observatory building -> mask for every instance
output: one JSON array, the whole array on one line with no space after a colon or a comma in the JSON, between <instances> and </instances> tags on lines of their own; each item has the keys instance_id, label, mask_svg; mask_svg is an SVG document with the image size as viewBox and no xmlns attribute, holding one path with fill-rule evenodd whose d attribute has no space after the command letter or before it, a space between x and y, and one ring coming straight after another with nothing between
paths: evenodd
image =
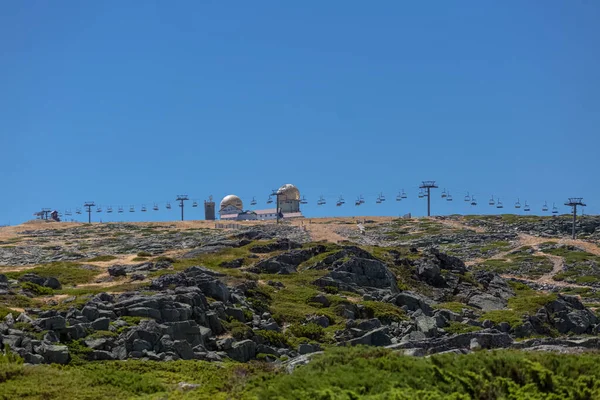
<instances>
[{"instance_id":1,"label":"observatory building","mask_svg":"<svg viewBox=\"0 0 600 400\"><path fill-rule=\"evenodd\" d=\"M303 218L300 208L301 200L300 193L296 186L289 184L285 184L278 189L276 193L276 207L271 209L255 210L244 210L242 201L237 195L228 195L223 198L220 204L219 213L221 220L276 220L278 209L282 218Z\"/></svg>"}]
</instances>

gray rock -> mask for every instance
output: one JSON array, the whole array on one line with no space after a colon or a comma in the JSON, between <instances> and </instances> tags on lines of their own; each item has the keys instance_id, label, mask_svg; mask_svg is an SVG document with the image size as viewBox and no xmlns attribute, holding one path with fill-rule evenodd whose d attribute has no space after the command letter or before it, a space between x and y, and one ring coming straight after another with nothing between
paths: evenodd
<instances>
[{"instance_id":1,"label":"gray rock","mask_svg":"<svg viewBox=\"0 0 600 400\"><path fill-rule=\"evenodd\" d=\"M348 341L348 344L353 346L356 345L386 346L391 344L391 339L388 334L388 327L382 327L373 330L367 333L360 337Z\"/></svg>"},{"instance_id":2,"label":"gray rock","mask_svg":"<svg viewBox=\"0 0 600 400\"><path fill-rule=\"evenodd\" d=\"M300 344L298 348L298 353L302 355L305 354L313 353L320 350L318 346L306 343L302 343L304 344Z\"/></svg>"},{"instance_id":3,"label":"gray rock","mask_svg":"<svg viewBox=\"0 0 600 400\"><path fill-rule=\"evenodd\" d=\"M467 304L474 307L478 308L484 311L499 310L504 309L507 304L506 300L492 295L487 293L481 293L470 297Z\"/></svg>"},{"instance_id":4,"label":"gray rock","mask_svg":"<svg viewBox=\"0 0 600 400\"><path fill-rule=\"evenodd\" d=\"M69 353L67 346L57 345L53 345L42 343L42 345L37 348L36 352L41 355L46 363L67 364L70 358Z\"/></svg>"},{"instance_id":5,"label":"gray rock","mask_svg":"<svg viewBox=\"0 0 600 400\"><path fill-rule=\"evenodd\" d=\"M35 324L42 328L44 330L60 330L65 329L66 325L66 321L64 317L56 315L51 317L45 318L40 319L35 321Z\"/></svg>"},{"instance_id":6,"label":"gray rock","mask_svg":"<svg viewBox=\"0 0 600 400\"><path fill-rule=\"evenodd\" d=\"M187 360L194 359L195 357L194 351L188 342L183 340L176 340L173 342L173 346L176 352L181 359Z\"/></svg>"},{"instance_id":7,"label":"gray rock","mask_svg":"<svg viewBox=\"0 0 600 400\"><path fill-rule=\"evenodd\" d=\"M251 340L245 340L238 342L234 343L230 349L226 350L228 356L233 359L240 362L246 362L254 358L256 354L256 344Z\"/></svg>"},{"instance_id":8,"label":"gray rock","mask_svg":"<svg viewBox=\"0 0 600 400\"><path fill-rule=\"evenodd\" d=\"M312 322L324 328L327 328L330 324L329 319L327 316L321 315L315 315L308 318L307 317L307 322Z\"/></svg>"},{"instance_id":9,"label":"gray rock","mask_svg":"<svg viewBox=\"0 0 600 400\"><path fill-rule=\"evenodd\" d=\"M109 328L110 320L107 318L99 318L94 321L91 324L92 329L97 330L107 331Z\"/></svg>"},{"instance_id":10,"label":"gray rock","mask_svg":"<svg viewBox=\"0 0 600 400\"><path fill-rule=\"evenodd\" d=\"M406 309L411 311L422 310L425 315L432 315L433 311L431 306L432 302L431 300L425 297L415 293L409 291L405 291L400 293L391 299L390 301L400 307L406 307Z\"/></svg>"},{"instance_id":11,"label":"gray rock","mask_svg":"<svg viewBox=\"0 0 600 400\"><path fill-rule=\"evenodd\" d=\"M422 332L426 337L434 337L438 335L437 321L434 317L430 317L423 315L416 318L415 321L418 331Z\"/></svg>"}]
</instances>

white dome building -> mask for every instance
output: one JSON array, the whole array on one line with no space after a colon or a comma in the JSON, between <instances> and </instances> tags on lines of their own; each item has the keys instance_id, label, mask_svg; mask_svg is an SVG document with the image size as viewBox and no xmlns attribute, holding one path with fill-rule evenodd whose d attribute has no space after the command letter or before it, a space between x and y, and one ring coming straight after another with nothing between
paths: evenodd
<instances>
[{"instance_id":1,"label":"white dome building","mask_svg":"<svg viewBox=\"0 0 600 400\"><path fill-rule=\"evenodd\" d=\"M221 200L219 209L220 219L236 219L239 214L243 212L243 202L238 196L234 195L227 195Z\"/></svg>"},{"instance_id":2,"label":"white dome building","mask_svg":"<svg viewBox=\"0 0 600 400\"><path fill-rule=\"evenodd\" d=\"M301 200L300 193L297 187L291 184L285 184L279 188L277 192L279 201L279 208L282 213L300 213L300 202Z\"/></svg>"}]
</instances>

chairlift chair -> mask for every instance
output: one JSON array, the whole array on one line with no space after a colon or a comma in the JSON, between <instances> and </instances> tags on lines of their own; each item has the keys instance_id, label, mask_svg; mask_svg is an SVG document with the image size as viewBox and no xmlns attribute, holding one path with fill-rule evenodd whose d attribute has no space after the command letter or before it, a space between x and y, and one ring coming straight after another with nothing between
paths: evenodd
<instances>
[{"instance_id":1,"label":"chairlift chair","mask_svg":"<svg viewBox=\"0 0 600 400\"><path fill-rule=\"evenodd\" d=\"M76 214L81 214L82 213L80 208L77 208L76 210Z\"/></svg>"},{"instance_id":2,"label":"chairlift chair","mask_svg":"<svg viewBox=\"0 0 600 400\"><path fill-rule=\"evenodd\" d=\"M306 196L303 196L300 201L300 204L308 204L308 202L305 197Z\"/></svg>"},{"instance_id":3,"label":"chairlift chair","mask_svg":"<svg viewBox=\"0 0 600 400\"><path fill-rule=\"evenodd\" d=\"M493 195L492 195L489 201L489 205L492 206L496 205L495 204L495 202L493 196Z\"/></svg>"},{"instance_id":4,"label":"chairlift chair","mask_svg":"<svg viewBox=\"0 0 600 400\"><path fill-rule=\"evenodd\" d=\"M558 210L556 206L555 207L555 203L553 203L552 214L558 214Z\"/></svg>"},{"instance_id":5,"label":"chairlift chair","mask_svg":"<svg viewBox=\"0 0 600 400\"><path fill-rule=\"evenodd\" d=\"M446 201L453 201L453 198L449 191L447 193Z\"/></svg>"},{"instance_id":6,"label":"chairlift chair","mask_svg":"<svg viewBox=\"0 0 600 400\"><path fill-rule=\"evenodd\" d=\"M399 192L397 196L396 197L396 201L400 201L402 200L402 196L400 192Z\"/></svg>"},{"instance_id":7,"label":"chairlift chair","mask_svg":"<svg viewBox=\"0 0 600 400\"><path fill-rule=\"evenodd\" d=\"M380 191L379 199L382 203L383 202L386 200L384 194L381 192Z\"/></svg>"},{"instance_id":8,"label":"chairlift chair","mask_svg":"<svg viewBox=\"0 0 600 400\"><path fill-rule=\"evenodd\" d=\"M531 209L526 200L524 206L524 211L527 212L531 211Z\"/></svg>"},{"instance_id":9,"label":"chairlift chair","mask_svg":"<svg viewBox=\"0 0 600 400\"><path fill-rule=\"evenodd\" d=\"M158 205L155 203L153 207L153 209L154 211L158 211L159 209Z\"/></svg>"},{"instance_id":10,"label":"chairlift chair","mask_svg":"<svg viewBox=\"0 0 600 400\"><path fill-rule=\"evenodd\" d=\"M67 209L64 214L66 216L71 216L72 214L70 210L71 209Z\"/></svg>"},{"instance_id":11,"label":"chairlift chair","mask_svg":"<svg viewBox=\"0 0 600 400\"><path fill-rule=\"evenodd\" d=\"M521 208L521 205L519 200L519 198L515 204L515 208L517 209Z\"/></svg>"},{"instance_id":12,"label":"chairlift chair","mask_svg":"<svg viewBox=\"0 0 600 400\"><path fill-rule=\"evenodd\" d=\"M471 204L472 206L476 206L477 204L477 202L474 196L471 196Z\"/></svg>"},{"instance_id":13,"label":"chairlift chair","mask_svg":"<svg viewBox=\"0 0 600 400\"><path fill-rule=\"evenodd\" d=\"M107 213L111 213L113 212L112 207L113 206L108 206L106 211Z\"/></svg>"},{"instance_id":14,"label":"chairlift chair","mask_svg":"<svg viewBox=\"0 0 600 400\"><path fill-rule=\"evenodd\" d=\"M142 212L146 212L147 210L146 206L144 205L142 205L141 210Z\"/></svg>"},{"instance_id":15,"label":"chairlift chair","mask_svg":"<svg viewBox=\"0 0 600 400\"><path fill-rule=\"evenodd\" d=\"M171 209L171 205L170 202L167 202L166 205L166 209Z\"/></svg>"},{"instance_id":16,"label":"chairlift chair","mask_svg":"<svg viewBox=\"0 0 600 400\"><path fill-rule=\"evenodd\" d=\"M542 208L543 213L544 212L547 212L549 210L546 200Z\"/></svg>"},{"instance_id":17,"label":"chairlift chair","mask_svg":"<svg viewBox=\"0 0 600 400\"><path fill-rule=\"evenodd\" d=\"M501 209L503 208L503 205L500 199L498 197L496 204L496 208Z\"/></svg>"},{"instance_id":18,"label":"chairlift chair","mask_svg":"<svg viewBox=\"0 0 600 400\"><path fill-rule=\"evenodd\" d=\"M376 200L376 204L381 204L382 202L381 198L379 196Z\"/></svg>"},{"instance_id":19,"label":"chairlift chair","mask_svg":"<svg viewBox=\"0 0 600 400\"><path fill-rule=\"evenodd\" d=\"M464 199L465 202L470 202L471 200L471 195L470 197L469 192L467 192L467 194Z\"/></svg>"},{"instance_id":20,"label":"chairlift chair","mask_svg":"<svg viewBox=\"0 0 600 400\"><path fill-rule=\"evenodd\" d=\"M251 202L250 205L253 206L257 204L257 200L256 202L255 197L253 197Z\"/></svg>"},{"instance_id":21,"label":"chairlift chair","mask_svg":"<svg viewBox=\"0 0 600 400\"><path fill-rule=\"evenodd\" d=\"M134 205L130 206L129 212L135 212L134 206L132 206Z\"/></svg>"},{"instance_id":22,"label":"chairlift chair","mask_svg":"<svg viewBox=\"0 0 600 400\"><path fill-rule=\"evenodd\" d=\"M420 198L424 198L425 196L424 192L421 190L420 189L418 196Z\"/></svg>"},{"instance_id":23,"label":"chairlift chair","mask_svg":"<svg viewBox=\"0 0 600 400\"><path fill-rule=\"evenodd\" d=\"M402 191L401 197L402 199L406 199L407 198L407 194L403 191L405 190L403 188Z\"/></svg>"},{"instance_id":24,"label":"chairlift chair","mask_svg":"<svg viewBox=\"0 0 600 400\"><path fill-rule=\"evenodd\" d=\"M273 203L273 200L271 196L269 196L267 202L265 203L269 204Z\"/></svg>"},{"instance_id":25,"label":"chairlift chair","mask_svg":"<svg viewBox=\"0 0 600 400\"><path fill-rule=\"evenodd\" d=\"M198 207L198 202L197 201L193 201L192 206L193 207Z\"/></svg>"},{"instance_id":26,"label":"chairlift chair","mask_svg":"<svg viewBox=\"0 0 600 400\"><path fill-rule=\"evenodd\" d=\"M342 203L340 204L345 204L345 199L344 201L343 196L340 195L340 197L338 201Z\"/></svg>"},{"instance_id":27,"label":"chairlift chair","mask_svg":"<svg viewBox=\"0 0 600 400\"><path fill-rule=\"evenodd\" d=\"M445 188L444 188L443 192L441 194L441 198L447 198L448 195Z\"/></svg>"},{"instance_id":28,"label":"chairlift chair","mask_svg":"<svg viewBox=\"0 0 600 400\"><path fill-rule=\"evenodd\" d=\"M360 203L363 204L365 203L365 201L362 195L360 195Z\"/></svg>"},{"instance_id":29,"label":"chairlift chair","mask_svg":"<svg viewBox=\"0 0 600 400\"><path fill-rule=\"evenodd\" d=\"M123 213L123 211L124 211L122 206L119 206L118 209L118 213Z\"/></svg>"},{"instance_id":30,"label":"chairlift chair","mask_svg":"<svg viewBox=\"0 0 600 400\"><path fill-rule=\"evenodd\" d=\"M355 206L360 206L362 203L360 198L359 196L355 202Z\"/></svg>"},{"instance_id":31,"label":"chairlift chair","mask_svg":"<svg viewBox=\"0 0 600 400\"><path fill-rule=\"evenodd\" d=\"M96 212L100 213L101 211L102 213L102 207L100 206L98 206L96 210Z\"/></svg>"}]
</instances>

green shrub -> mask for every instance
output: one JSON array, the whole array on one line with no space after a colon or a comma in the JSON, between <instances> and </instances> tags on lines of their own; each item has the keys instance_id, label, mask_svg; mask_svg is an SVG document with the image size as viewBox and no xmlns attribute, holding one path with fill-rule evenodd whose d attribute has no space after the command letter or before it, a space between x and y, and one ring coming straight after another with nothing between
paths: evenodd
<instances>
[{"instance_id":1,"label":"green shrub","mask_svg":"<svg viewBox=\"0 0 600 400\"><path fill-rule=\"evenodd\" d=\"M459 334L478 331L482 329L481 327L464 324L456 321L452 321L443 329L447 332L451 334Z\"/></svg>"},{"instance_id":2,"label":"green shrub","mask_svg":"<svg viewBox=\"0 0 600 400\"><path fill-rule=\"evenodd\" d=\"M31 282L22 282L20 287L24 290L29 291L37 295L53 295L54 292L52 288L42 286Z\"/></svg>"},{"instance_id":3,"label":"green shrub","mask_svg":"<svg viewBox=\"0 0 600 400\"><path fill-rule=\"evenodd\" d=\"M254 334L253 330L242 322L235 320L229 321L223 321L223 325L226 330L229 331L233 338L237 340L243 340L253 338Z\"/></svg>"},{"instance_id":4,"label":"green shrub","mask_svg":"<svg viewBox=\"0 0 600 400\"><path fill-rule=\"evenodd\" d=\"M137 255L139 257L151 257L152 255L151 253L144 251L140 251L142 252L138 252Z\"/></svg>"},{"instance_id":5,"label":"green shrub","mask_svg":"<svg viewBox=\"0 0 600 400\"><path fill-rule=\"evenodd\" d=\"M290 346L289 342L287 338L283 333L275 331L267 330L258 330L254 332L256 336L260 336L269 344L279 347L288 347Z\"/></svg>"},{"instance_id":6,"label":"green shrub","mask_svg":"<svg viewBox=\"0 0 600 400\"><path fill-rule=\"evenodd\" d=\"M171 257L165 256L160 256L156 258L155 257L154 261L157 262L163 261L164 262L174 263L178 261L177 260Z\"/></svg>"},{"instance_id":7,"label":"green shrub","mask_svg":"<svg viewBox=\"0 0 600 400\"><path fill-rule=\"evenodd\" d=\"M375 318L380 319L382 323L387 324L393 322L397 322L403 320L407 318L405 312L400 308L390 303L386 303L377 301L364 301L362 304L364 305L369 318Z\"/></svg>"},{"instance_id":8,"label":"green shrub","mask_svg":"<svg viewBox=\"0 0 600 400\"><path fill-rule=\"evenodd\" d=\"M325 293L332 294L336 294L340 291L339 290L337 287L333 286L325 286L323 289Z\"/></svg>"},{"instance_id":9,"label":"green shrub","mask_svg":"<svg viewBox=\"0 0 600 400\"><path fill-rule=\"evenodd\" d=\"M302 337L317 341L318 341L324 336L324 331L322 327L312 322L304 325L296 323L291 325L289 328L291 333L298 338Z\"/></svg>"},{"instance_id":10,"label":"green shrub","mask_svg":"<svg viewBox=\"0 0 600 400\"><path fill-rule=\"evenodd\" d=\"M73 285L90 282L93 278L97 276L100 270L99 268L88 266L84 267L78 263L68 262L56 262L52 263L44 264L34 268L22 271L6 273L6 276L15 280L28 273L34 273L42 277L55 277L60 281L62 285Z\"/></svg>"}]
</instances>

